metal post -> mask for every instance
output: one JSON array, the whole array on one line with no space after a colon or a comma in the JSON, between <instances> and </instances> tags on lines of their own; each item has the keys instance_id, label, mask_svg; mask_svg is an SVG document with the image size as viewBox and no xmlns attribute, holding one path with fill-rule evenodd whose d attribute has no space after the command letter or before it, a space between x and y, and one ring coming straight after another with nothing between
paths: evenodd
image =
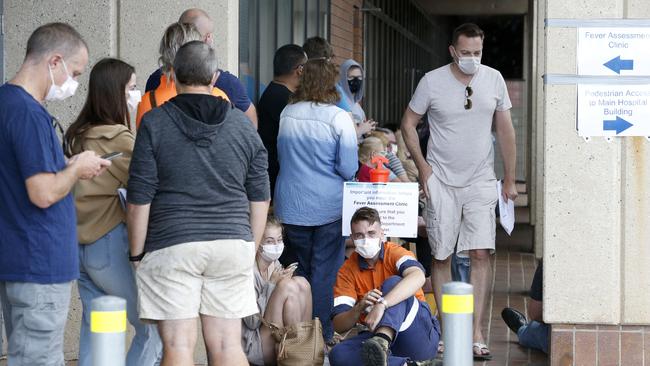
<instances>
[{"instance_id":1,"label":"metal post","mask_svg":"<svg viewBox=\"0 0 650 366\"><path fill-rule=\"evenodd\" d=\"M443 338L445 349L443 355L443 365L448 366L471 366L473 363L472 344L473 318L473 286L463 282L451 282L443 285L442 290L442 304Z\"/></svg>"},{"instance_id":2,"label":"metal post","mask_svg":"<svg viewBox=\"0 0 650 366\"><path fill-rule=\"evenodd\" d=\"M92 300L91 306L91 315L90 322L91 332L92 366L125 366L126 318L126 300L118 297L110 296L103 296Z\"/></svg>"}]
</instances>

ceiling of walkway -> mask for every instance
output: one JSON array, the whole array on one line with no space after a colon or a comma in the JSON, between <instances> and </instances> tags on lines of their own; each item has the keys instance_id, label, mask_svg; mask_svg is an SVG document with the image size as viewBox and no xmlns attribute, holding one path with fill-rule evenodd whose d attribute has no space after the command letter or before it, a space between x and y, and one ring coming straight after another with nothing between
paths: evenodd
<instances>
[{"instance_id":1,"label":"ceiling of walkway","mask_svg":"<svg viewBox=\"0 0 650 366\"><path fill-rule=\"evenodd\" d=\"M426 11L432 15L507 15L526 14L528 11L528 0L414 0Z\"/></svg>"}]
</instances>

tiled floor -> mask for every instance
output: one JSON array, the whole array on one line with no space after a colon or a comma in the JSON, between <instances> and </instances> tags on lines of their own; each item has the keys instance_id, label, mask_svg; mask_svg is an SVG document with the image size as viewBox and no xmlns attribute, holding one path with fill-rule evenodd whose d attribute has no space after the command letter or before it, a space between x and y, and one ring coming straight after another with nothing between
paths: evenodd
<instances>
[{"instance_id":1,"label":"tiled floor","mask_svg":"<svg viewBox=\"0 0 650 366\"><path fill-rule=\"evenodd\" d=\"M494 358L488 362L474 362L475 365L495 366L546 365L548 361L546 355L538 351L529 350L518 345L516 335L508 329L501 317L500 313L504 307L513 307L525 313L529 288L536 266L536 261L532 249L532 229L526 224L516 226L512 237L505 236L500 228L497 237L497 249L493 264L495 268L492 295L488 306L490 315L484 327L484 334L488 334L487 342Z\"/></svg>"}]
</instances>

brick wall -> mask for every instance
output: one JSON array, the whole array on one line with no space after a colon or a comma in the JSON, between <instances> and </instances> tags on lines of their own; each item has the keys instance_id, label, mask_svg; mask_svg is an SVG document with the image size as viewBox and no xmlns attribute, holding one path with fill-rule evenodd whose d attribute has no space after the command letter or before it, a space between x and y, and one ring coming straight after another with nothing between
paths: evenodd
<instances>
[{"instance_id":1,"label":"brick wall","mask_svg":"<svg viewBox=\"0 0 650 366\"><path fill-rule=\"evenodd\" d=\"M360 10L363 4L363 0L331 0L330 42L333 48L335 56L335 62L339 64L346 60L352 58L363 65L363 14Z\"/></svg>"}]
</instances>

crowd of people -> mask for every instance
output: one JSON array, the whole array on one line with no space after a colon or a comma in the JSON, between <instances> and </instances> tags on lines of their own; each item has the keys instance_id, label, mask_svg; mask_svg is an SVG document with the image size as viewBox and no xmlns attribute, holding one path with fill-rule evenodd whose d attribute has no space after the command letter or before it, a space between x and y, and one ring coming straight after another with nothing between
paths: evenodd
<instances>
[{"instance_id":1,"label":"crowd of people","mask_svg":"<svg viewBox=\"0 0 650 366\"><path fill-rule=\"evenodd\" d=\"M475 290L473 353L478 360L492 357L481 331L490 279L490 255L494 252L496 191L492 135L499 142L505 163L504 198L517 197L514 181L515 145L507 88L499 72L480 63L484 34L475 24L463 24L454 31L449 51L454 62L427 73L420 82L396 132L367 117L362 105L366 80L362 65L351 59L337 67L330 43L317 36L300 45L288 44L277 49L273 62L273 76L255 108L236 76L218 68L213 22L203 9L188 9L161 36L158 68L148 78L144 95L137 89L135 68L120 59L104 58L91 67L86 102L59 142L60 123L45 109L44 102L62 101L75 93L91 52L78 31L63 22L39 26L28 39L25 60L16 75L0 88L0 221L0 255L0 297L8 343L8 365L63 365L63 338L73 284L76 279L83 308L79 348L79 366L92 365L90 302L97 297L110 294L126 299L128 321L136 331L126 358L126 365L193 365L198 331L202 332L210 365L314 364L322 363L326 352L331 365L433 365L439 352L444 352L438 313L426 300L423 287L432 289L439 310L442 285L453 277L470 282ZM368 182L377 157L386 162L392 182L421 182L422 198L417 256L385 236L378 211L368 207L357 209L350 222L342 222L343 182ZM516 330L539 327L522 320L512 308L506 317ZM350 225L350 238L342 236L343 225Z\"/></svg>"}]
</instances>

